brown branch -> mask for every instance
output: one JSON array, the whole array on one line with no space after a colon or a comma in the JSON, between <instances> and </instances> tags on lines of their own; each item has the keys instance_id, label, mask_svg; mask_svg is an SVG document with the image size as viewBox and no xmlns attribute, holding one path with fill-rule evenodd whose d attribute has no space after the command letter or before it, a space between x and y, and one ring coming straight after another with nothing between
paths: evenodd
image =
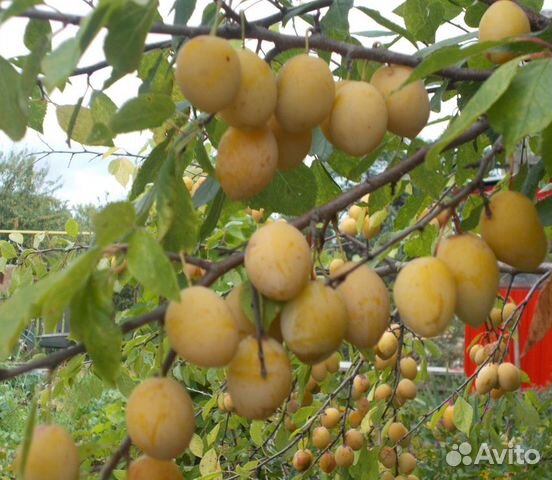
<instances>
[{"instance_id":1,"label":"brown branch","mask_svg":"<svg viewBox=\"0 0 552 480\"><path fill-rule=\"evenodd\" d=\"M131 440L129 436L126 436L122 443L102 469L101 474L101 480L110 480L112 477L112 472L116 467L120 460L127 455L131 445Z\"/></svg>"},{"instance_id":2,"label":"brown branch","mask_svg":"<svg viewBox=\"0 0 552 480\"><path fill-rule=\"evenodd\" d=\"M318 33L309 37L309 46L314 49L336 53L348 59L361 59L370 60L382 63L390 63L415 67L423 60L418 57L395 52L382 48L370 48L330 39ZM304 47L305 41L304 37L284 34L267 29L261 22L249 23L245 33L247 38L274 43L276 48L280 51ZM150 30L150 33L184 37L192 37L210 34L210 27L205 26L193 27L155 23ZM435 73L444 77L459 80L485 81L494 71L452 67L443 69ZM67 24L79 25L84 17L34 9L29 9L18 16L28 18L57 21ZM242 39L241 26L233 24L225 24L217 29L217 36L229 39Z\"/></svg>"}]
</instances>

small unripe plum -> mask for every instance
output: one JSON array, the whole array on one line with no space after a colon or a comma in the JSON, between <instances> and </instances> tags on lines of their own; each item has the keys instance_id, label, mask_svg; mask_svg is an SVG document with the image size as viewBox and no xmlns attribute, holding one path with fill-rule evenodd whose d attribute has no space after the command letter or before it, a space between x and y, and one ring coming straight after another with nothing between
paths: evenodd
<instances>
[{"instance_id":1,"label":"small unripe plum","mask_svg":"<svg viewBox=\"0 0 552 480\"><path fill-rule=\"evenodd\" d=\"M362 398L356 401L356 405L359 412L360 412L364 415L368 412L370 408L370 404L369 400L365 397Z\"/></svg>"},{"instance_id":2,"label":"small unripe plum","mask_svg":"<svg viewBox=\"0 0 552 480\"><path fill-rule=\"evenodd\" d=\"M354 453L350 446L345 445L341 445L336 449L335 456L336 464L340 467L347 468L353 465L354 461Z\"/></svg>"},{"instance_id":3,"label":"small unripe plum","mask_svg":"<svg viewBox=\"0 0 552 480\"><path fill-rule=\"evenodd\" d=\"M290 417L285 417L284 422L284 426L286 430L290 432L294 432L297 428L297 426Z\"/></svg>"},{"instance_id":4,"label":"small unripe plum","mask_svg":"<svg viewBox=\"0 0 552 480\"><path fill-rule=\"evenodd\" d=\"M369 388L370 384L369 380L367 376L363 374L358 374L354 377L353 382L353 387L357 389L358 391L362 393L366 392Z\"/></svg>"},{"instance_id":5,"label":"small unripe plum","mask_svg":"<svg viewBox=\"0 0 552 480\"><path fill-rule=\"evenodd\" d=\"M274 135L278 146L278 163L277 168L281 171L288 171L300 165L308 154L311 148L312 142L312 130L310 129L293 133L285 130L281 127L275 117L272 117L268 124Z\"/></svg>"},{"instance_id":6,"label":"small unripe plum","mask_svg":"<svg viewBox=\"0 0 552 480\"><path fill-rule=\"evenodd\" d=\"M387 468L394 468L397 463L397 457L396 453L394 449L390 447L385 446L380 449L379 456L379 462Z\"/></svg>"},{"instance_id":7,"label":"small unripe plum","mask_svg":"<svg viewBox=\"0 0 552 480\"><path fill-rule=\"evenodd\" d=\"M516 390L520 387L521 383L521 377L520 370L513 364L509 362L505 362L498 366L498 383L501 389L506 392L511 392Z\"/></svg>"},{"instance_id":8,"label":"small unripe plum","mask_svg":"<svg viewBox=\"0 0 552 480\"><path fill-rule=\"evenodd\" d=\"M180 296L180 302L170 302L165 315L165 327L170 344L180 357L197 365L205 367L220 367L229 363L236 351L239 340L238 330L235 319L224 300L211 290L202 286L194 286L182 290Z\"/></svg>"},{"instance_id":9,"label":"small unripe plum","mask_svg":"<svg viewBox=\"0 0 552 480\"><path fill-rule=\"evenodd\" d=\"M393 356L397 352L398 346L398 341L396 337L393 333L389 332L384 332L382 336L379 340L377 344L377 350L378 356L384 360L387 360Z\"/></svg>"},{"instance_id":10,"label":"small unripe plum","mask_svg":"<svg viewBox=\"0 0 552 480\"><path fill-rule=\"evenodd\" d=\"M407 327L417 334L423 337L434 337L444 332L452 319L456 303L456 283L452 274L444 262L434 257L420 257L409 262L398 274L394 287L394 298L402 320Z\"/></svg>"},{"instance_id":11,"label":"small unripe plum","mask_svg":"<svg viewBox=\"0 0 552 480\"><path fill-rule=\"evenodd\" d=\"M28 452L24 473L21 480L78 480L80 464L78 451L73 439L67 430L61 426L52 424L50 425L43 424L35 426ZM21 446L17 451L14 463L14 471L18 474L20 466Z\"/></svg>"},{"instance_id":12,"label":"small unripe plum","mask_svg":"<svg viewBox=\"0 0 552 480\"><path fill-rule=\"evenodd\" d=\"M230 105L238 94L241 83L241 68L239 59L235 50L227 40L213 36L202 35L188 40L179 50L176 61L176 81L185 97L196 107L206 112L214 113Z\"/></svg>"},{"instance_id":13,"label":"small unripe plum","mask_svg":"<svg viewBox=\"0 0 552 480\"><path fill-rule=\"evenodd\" d=\"M440 242L437 257L447 265L456 282L457 290L456 313L463 322L473 327L477 328L484 324L494 303L499 281L499 269L495 255L487 243L477 236L472 234L463 234L450 237Z\"/></svg>"},{"instance_id":14,"label":"small unripe plum","mask_svg":"<svg viewBox=\"0 0 552 480\"><path fill-rule=\"evenodd\" d=\"M337 426L341 418L341 414L338 409L333 407L329 407L325 409L320 418L321 424L328 429L331 429Z\"/></svg>"},{"instance_id":15,"label":"small unripe plum","mask_svg":"<svg viewBox=\"0 0 552 480\"><path fill-rule=\"evenodd\" d=\"M476 357L479 351L483 349L483 346L480 344L476 344L472 346L469 351L469 356L471 360L475 363L476 363Z\"/></svg>"},{"instance_id":16,"label":"small unripe plum","mask_svg":"<svg viewBox=\"0 0 552 480\"><path fill-rule=\"evenodd\" d=\"M321 362L312 366L311 373L312 378L318 382L322 382L325 378L327 374L327 370L325 362Z\"/></svg>"},{"instance_id":17,"label":"small unripe plum","mask_svg":"<svg viewBox=\"0 0 552 480\"><path fill-rule=\"evenodd\" d=\"M312 442L316 449L323 449L327 447L331 441L331 436L329 431L325 426L321 426L314 429L312 435Z\"/></svg>"},{"instance_id":18,"label":"small unripe plum","mask_svg":"<svg viewBox=\"0 0 552 480\"><path fill-rule=\"evenodd\" d=\"M385 99L388 113L388 130L402 137L415 138L426 125L429 118L430 110L429 99L422 80L417 80L402 88L401 87L411 75L413 69L407 66L390 65L379 68L372 77L371 82L379 91Z\"/></svg>"},{"instance_id":19,"label":"small unripe plum","mask_svg":"<svg viewBox=\"0 0 552 480\"><path fill-rule=\"evenodd\" d=\"M348 430L347 430L345 434L345 438L344 442L346 446L349 446L352 450L356 451L361 449L364 444L364 435L358 430L353 428Z\"/></svg>"},{"instance_id":20,"label":"small unripe plum","mask_svg":"<svg viewBox=\"0 0 552 480\"><path fill-rule=\"evenodd\" d=\"M345 261L344 260L339 258L335 258L330 262L329 267L329 272L330 276L335 276L336 272L340 267L344 265Z\"/></svg>"},{"instance_id":21,"label":"small unripe plum","mask_svg":"<svg viewBox=\"0 0 552 480\"><path fill-rule=\"evenodd\" d=\"M357 231L357 223L355 219L351 217L346 217L340 222L339 227L339 231L344 234L351 236L356 236L358 232Z\"/></svg>"},{"instance_id":22,"label":"small unripe plum","mask_svg":"<svg viewBox=\"0 0 552 480\"><path fill-rule=\"evenodd\" d=\"M487 364L481 369L477 375L475 382L476 391L481 395L488 393L493 388L498 387L498 368L496 364Z\"/></svg>"},{"instance_id":23,"label":"small unripe plum","mask_svg":"<svg viewBox=\"0 0 552 480\"><path fill-rule=\"evenodd\" d=\"M340 356L338 352L334 352L330 357L325 360L325 364L328 372L333 373L335 373L339 371L340 363Z\"/></svg>"},{"instance_id":24,"label":"small unripe plum","mask_svg":"<svg viewBox=\"0 0 552 480\"><path fill-rule=\"evenodd\" d=\"M400 361L400 369L402 377L412 380L416 379L417 373L417 364L413 357L403 357Z\"/></svg>"},{"instance_id":25,"label":"small unripe plum","mask_svg":"<svg viewBox=\"0 0 552 480\"><path fill-rule=\"evenodd\" d=\"M453 432L456 428L456 427L454 423L454 406L452 405L448 405L445 410L443 414L442 421L443 419L443 424L447 430Z\"/></svg>"},{"instance_id":26,"label":"small unripe plum","mask_svg":"<svg viewBox=\"0 0 552 480\"><path fill-rule=\"evenodd\" d=\"M257 338L252 337L245 337L240 343L236 354L228 366L227 375L228 390L232 397L236 412L245 418L262 420L270 417L285 400L291 389L291 367L287 354L281 345L275 339L263 337L262 344L266 377L262 377Z\"/></svg>"},{"instance_id":27,"label":"small unripe plum","mask_svg":"<svg viewBox=\"0 0 552 480\"><path fill-rule=\"evenodd\" d=\"M289 414L292 414L298 411L300 407L300 405L296 399L294 398L292 398L287 404L287 405L286 409Z\"/></svg>"},{"instance_id":28,"label":"small unripe plum","mask_svg":"<svg viewBox=\"0 0 552 480\"><path fill-rule=\"evenodd\" d=\"M399 471L403 474L407 475L413 472L416 467L417 462L414 456L408 452L404 452L399 455L398 461Z\"/></svg>"},{"instance_id":29,"label":"small unripe plum","mask_svg":"<svg viewBox=\"0 0 552 480\"><path fill-rule=\"evenodd\" d=\"M313 457L311 451L301 449L296 451L292 460L293 466L296 470L301 472L305 471L309 468L312 463Z\"/></svg>"},{"instance_id":30,"label":"small unripe plum","mask_svg":"<svg viewBox=\"0 0 552 480\"><path fill-rule=\"evenodd\" d=\"M399 442L406 434L407 436L408 431L404 425L400 422L394 422L389 426L388 433L389 439L394 443L392 444Z\"/></svg>"},{"instance_id":31,"label":"small unripe plum","mask_svg":"<svg viewBox=\"0 0 552 480\"><path fill-rule=\"evenodd\" d=\"M234 411L234 407L231 395L227 392L225 392L223 396L223 405L226 412L230 412Z\"/></svg>"},{"instance_id":32,"label":"small unripe plum","mask_svg":"<svg viewBox=\"0 0 552 480\"><path fill-rule=\"evenodd\" d=\"M370 240L379 234L381 230L381 225L376 225L368 215L364 219L362 232L365 239Z\"/></svg>"},{"instance_id":33,"label":"small unripe plum","mask_svg":"<svg viewBox=\"0 0 552 480\"><path fill-rule=\"evenodd\" d=\"M171 460L158 460L144 455L133 461L131 463L128 470L127 480L183 480L183 476L179 470L175 462Z\"/></svg>"},{"instance_id":34,"label":"small unripe plum","mask_svg":"<svg viewBox=\"0 0 552 480\"><path fill-rule=\"evenodd\" d=\"M346 306L340 294L320 281L311 281L295 298L286 303L281 314L281 328L284 339L289 349L302 361L309 364L315 364L327 358L338 349L345 336L348 318Z\"/></svg>"},{"instance_id":35,"label":"small unripe plum","mask_svg":"<svg viewBox=\"0 0 552 480\"><path fill-rule=\"evenodd\" d=\"M266 127L250 130L240 130L231 126L224 134L221 139L218 147L216 167L216 176L225 194L232 200L245 200L254 196L262 191L271 181L276 171L278 158L278 149L276 140L271 130Z\"/></svg>"},{"instance_id":36,"label":"small unripe plum","mask_svg":"<svg viewBox=\"0 0 552 480\"><path fill-rule=\"evenodd\" d=\"M517 308L516 304L512 302L508 302L503 306L502 311L502 321L505 322L509 320L512 316L516 310Z\"/></svg>"},{"instance_id":37,"label":"small unripe plum","mask_svg":"<svg viewBox=\"0 0 552 480\"><path fill-rule=\"evenodd\" d=\"M237 53L241 68L241 76L240 89L230 105L223 109L220 113L225 122L234 127L241 128L258 128L264 126L275 110L277 98L276 78L269 65L252 51L245 49L239 49Z\"/></svg>"},{"instance_id":38,"label":"small unripe plum","mask_svg":"<svg viewBox=\"0 0 552 480\"><path fill-rule=\"evenodd\" d=\"M126 422L129 435L133 443L146 454L158 460L169 460L180 455L188 446L195 429L195 419L192 401L186 390L175 380L168 378L150 378L135 387L128 399L126 410Z\"/></svg>"},{"instance_id":39,"label":"small unripe plum","mask_svg":"<svg viewBox=\"0 0 552 480\"><path fill-rule=\"evenodd\" d=\"M374 394L374 398L377 400L388 400L391 396L393 392L393 391L392 387L388 384L380 384L375 390Z\"/></svg>"},{"instance_id":40,"label":"small unripe plum","mask_svg":"<svg viewBox=\"0 0 552 480\"><path fill-rule=\"evenodd\" d=\"M312 129L322 122L330 112L334 100L335 88L332 74L327 64L322 59L304 54L300 54L287 61L279 71L277 80L278 96L276 111L276 116L282 128L290 132L300 132Z\"/></svg>"},{"instance_id":41,"label":"small unripe plum","mask_svg":"<svg viewBox=\"0 0 552 480\"><path fill-rule=\"evenodd\" d=\"M387 110L385 102L380 92L371 84L361 81L350 81L337 91L330 115L330 123L329 127L331 141L336 147L353 156L363 156L375 150L385 135L387 128Z\"/></svg>"},{"instance_id":42,"label":"small unripe plum","mask_svg":"<svg viewBox=\"0 0 552 480\"><path fill-rule=\"evenodd\" d=\"M398 383L397 390L397 394L401 397L407 399L411 399L415 398L416 394L416 386L412 380L405 378Z\"/></svg>"},{"instance_id":43,"label":"small unripe plum","mask_svg":"<svg viewBox=\"0 0 552 480\"><path fill-rule=\"evenodd\" d=\"M390 312L390 303L389 294L383 281L368 265L361 265L349 274L342 283L338 286L338 290L344 299L347 308L349 319L347 326L346 340L358 348L374 347L384 332L388 324ZM356 264L352 262L348 262L336 271L334 277L352 269Z\"/></svg>"},{"instance_id":44,"label":"small unripe plum","mask_svg":"<svg viewBox=\"0 0 552 480\"><path fill-rule=\"evenodd\" d=\"M326 451L321 457L319 461L320 469L325 473L331 473L336 468L336 464L335 455L330 451Z\"/></svg>"},{"instance_id":45,"label":"small unripe plum","mask_svg":"<svg viewBox=\"0 0 552 480\"><path fill-rule=\"evenodd\" d=\"M286 223L277 222L262 227L253 234L246 248L244 264L249 278L253 284L263 295L278 301L284 301L296 297L307 284L312 266L309 246L305 238L299 230Z\"/></svg>"},{"instance_id":46,"label":"small unripe plum","mask_svg":"<svg viewBox=\"0 0 552 480\"><path fill-rule=\"evenodd\" d=\"M479 37L480 41L497 41L514 36L527 34L531 32L531 28L529 20L525 12L514 2L505 0L501 0L492 4L482 16L479 25ZM494 63L501 64L515 58L515 54L504 52L490 52L487 57Z\"/></svg>"},{"instance_id":47,"label":"small unripe plum","mask_svg":"<svg viewBox=\"0 0 552 480\"><path fill-rule=\"evenodd\" d=\"M480 221L481 235L494 252L497 258L517 269L526 272L534 272L546 256L548 245L543 226L540 221L534 204L523 194L513 191L501 191L490 198L488 206L491 215L487 216L487 209L483 209Z\"/></svg>"},{"instance_id":48,"label":"small unripe plum","mask_svg":"<svg viewBox=\"0 0 552 480\"><path fill-rule=\"evenodd\" d=\"M393 356L388 359L384 360L378 355L375 356L375 361L374 365L376 370L381 371L382 371L389 367L395 367L397 362L397 354L396 352Z\"/></svg>"}]
</instances>

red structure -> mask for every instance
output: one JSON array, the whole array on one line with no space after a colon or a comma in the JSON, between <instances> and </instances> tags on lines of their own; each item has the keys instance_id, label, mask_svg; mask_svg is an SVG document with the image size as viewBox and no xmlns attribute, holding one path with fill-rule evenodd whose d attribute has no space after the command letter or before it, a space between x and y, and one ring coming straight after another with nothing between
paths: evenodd
<instances>
[{"instance_id":1,"label":"red structure","mask_svg":"<svg viewBox=\"0 0 552 480\"><path fill-rule=\"evenodd\" d=\"M541 341L533 346L527 354L520 359L520 368L527 373L531 381L530 386L545 386L552 383L552 329ZM520 322L519 333L519 352L523 354L528 337L531 323L536 307L538 300L539 292L535 292L524 311ZM510 290L508 298L518 304L525 299L531 287L530 282L524 281L517 282ZM465 347L467 347L478 334L485 331L485 327L477 329L467 326L465 327ZM476 367L465 351L464 364L464 368L466 375L470 375L475 371ZM508 353L505 360L515 363L514 341L512 340ZM501 287L499 292L503 297L507 292L507 288Z\"/></svg>"}]
</instances>

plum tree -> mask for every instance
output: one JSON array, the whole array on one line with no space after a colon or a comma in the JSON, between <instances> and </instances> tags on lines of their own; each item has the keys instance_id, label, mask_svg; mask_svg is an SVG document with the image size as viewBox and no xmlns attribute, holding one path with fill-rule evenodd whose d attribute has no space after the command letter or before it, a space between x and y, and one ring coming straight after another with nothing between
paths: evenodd
<instances>
[{"instance_id":1,"label":"plum tree","mask_svg":"<svg viewBox=\"0 0 552 480\"><path fill-rule=\"evenodd\" d=\"M330 70L326 62L322 59L305 54L301 54L294 57L286 62L279 72L277 77L278 97L276 109L276 117L282 128L289 132L302 132L314 128L324 120L331 110L335 91L334 81Z\"/></svg>"},{"instance_id":2,"label":"plum tree","mask_svg":"<svg viewBox=\"0 0 552 480\"><path fill-rule=\"evenodd\" d=\"M380 67L371 78L371 83L384 97L388 114L388 129L397 135L409 138L415 138L425 126L429 118L430 109L429 98L422 81L418 80L403 87L412 73L412 68L399 65L389 65Z\"/></svg>"},{"instance_id":3,"label":"plum tree","mask_svg":"<svg viewBox=\"0 0 552 480\"><path fill-rule=\"evenodd\" d=\"M238 49L237 54L241 69L241 78L239 91L230 104L220 111L220 115L229 125L242 129L264 127L275 110L277 98L276 78L269 65L248 49Z\"/></svg>"},{"instance_id":4,"label":"plum tree","mask_svg":"<svg viewBox=\"0 0 552 480\"><path fill-rule=\"evenodd\" d=\"M447 238L440 242L437 257L446 264L453 276L457 286L456 305L455 310L459 318L467 324L478 328L485 322L494 303L499 281L499 271L496 258L490 247L480 238L472 234L464 234Z\"/></svg>"},{"instance_id":5,"label":"plum tree","mask_svg":"<svg viewBox=\"0 0 552 480\"><path fill-rule=\"evenodd\" d=\"M166 312L165 319L165 327L169 341L172 347L182 358L198 365L208 367L227 365L237 351L239 336L237 324L230 310L224 300L211 290L201 286L194 286L181 291L179 302L171 302ZM197 322L197 318L202 318L202 323Z\"/></svg>"},{"instance_id":6,"label":"plum tree","mask_svg":"<svg viewBox=\"0 0 552 480\"><path fill-rule=\"evenodd\" d=\"M250 130L242 130L231 127L224 134L219 143L216 167L216 175L219 182L226 195L233 200L245 200L261 192L272 180L278 164L278 146L272 130L264 126L259 128Z\"/></svg>"},{"instance_id":7,"label":"plum tree","mask_svg":"<svg viewBox=\"0 0 552 480\"><path fill-rule=\"evenodd\" d=\"M253 337L247 337L240 342L236 354L228 366L227 375L228 390L232 397L235 409L238 414L249 419L265 419L272 415L283 402L290 392L291 386L291 366L287 355L283 348L276 340L269 338L262 338L262 345L266 376L262 375L259 357L259 348L257 340Z\"/></svg>"},{"instance_id":8,"label":"plum tree","mask_svg":"<svg viewBox=\"0 0 552 480\"><path fill-rule=\"evenodd\" d=\"M320 281L312 281L293 299L286 303L281 314L281 328L283 337L289 349L302 361L309 364L315 364L327 358L338 349L345 336L348 319L345 303L337 292Z\"/></svg>"},{"instance_id":9,"label":"plum tree","mask_svg":"<svg viewBox=\"0 0 552 480\"><path fill-rule=\"evenodd\" d=\"M546 237L536 209L532 202L523 194L513 191L501 191L489 199L488 207L482 211L480 222L481 235L494 252L497 258L520 270L530 272L534 271L545 258L548 248Z\"/></svg>"},{"instance_id":10,"label":"plum tree","mask_svg":"<svg viewBox=\"0 0 552 480\"><path fill-rule=\"evenodd\" d=\"M158 460L144 455L135 460L130 463L127 476L128 480L183 480L183 476L174 461Z\"/></svg>"},{"instance_id":11,"label":"plum tree","mask_svg":"<svg viewBox=\"0 0 552 480\"><path fill-rule=\"evenodd\" d=\"M195 419L192 401L186 390L175 380L168 378L151 378L144 381L134 388L128 399L126 410L126 422L128 433L134 444L147 455L159 460L170 460L181 454L188 446L195 429Z\"/></svg>"},{"instance_id":12,"label":"plum tree","mask_svg":"<svg viewBox=\"0 0 552 480\"><path fill-rule=\"evenodd\" d=\"M297 229L284 223L277 222L263 227L252 236L245 251L245 267L250 280L257 289L264 295L275 300L284 301L296 297L307 284L311 270L310 250L307 241Z\"/></svg>"},{"instance_id":13,"label":"plum tree","mask_svg":"<svg viewBox=\"0 0 552 480\"><path fill-rule=\"evenodd\" d=\"M34 427L27 455L24 471L21 477L24 480L77 480L79 476L79 467L80 463L78 451L73 439L67 430L60 425L52 424L42 424ZM19 473L21 466L21 446L14 461L14 471Z\"/></svg>"},{"instance_id":14,"label":"plum tree","mask_svg":"<svg viewBox=\"0 0 552 480\"><path fill-rule=\"evenodd\" d=\"M211 36L202 35L191 39L185 43L179 51L176 60L176 81L185 97L194 105L205 112L214 113L224 109L232 103L240 91L242 73L238 54L227 40Z\"/></svg>"},{"instance_id":15,"label":"plum tree","mask_svg":"<svg viewBox=\"0 0 552 480\"><path fill-rule=\"evenodd\" d=\"M456 304L456 283L452 274L446 264L437 258L425 257L410 261L398 274L393 291L395 301L402 319L409 328L419 335L427 337L433 337L443 333L451 321Z\"/></svg>"},{"instance_id":16,"label":"plum tree","mask_svg":"<svg viewBox=\"0 0 552 480\"><path fill-rule=\"evenodd\" d=\"M480 41L495 41L518 35L523 35L531 32L531 28L529 20L526 14L516 3L509 0L499 0L491 5L485 12L481 18L479 25L479 37ZM515 58L515 54L504 52L489 52L488 57L494 63L501 64Z\"/></svg>"}]
</instances>

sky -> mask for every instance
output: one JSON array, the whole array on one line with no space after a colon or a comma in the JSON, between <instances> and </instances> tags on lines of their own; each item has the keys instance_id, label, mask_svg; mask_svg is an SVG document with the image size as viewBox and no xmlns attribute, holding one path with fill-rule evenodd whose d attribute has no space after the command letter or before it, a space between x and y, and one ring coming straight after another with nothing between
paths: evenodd
<instances>
[{"instance_id":1,"label":"sky","mask_svg":"<svg viewBox=\"0 0 552 480\"><path fill-rule=\"evenodd\" d=\"M100 155L82 154L82 147L72 142L71 150L66 143L66 136L57 123L54 107L50 106L44 124L44 136L30 129L22 141L15 144L0 131L0 151L16 150L37 153L52 149L57 152L44 158L40 162L49 166L51 179L59 178L63 186L57 193L58 197L72 205L87 203L101 204L126 197L128 189L120 185L108 171L109 162L115 158L101 155L108 149L101 147L85 147ZM0 55L7 58L27 53L22 40L22 35L28 19L13 18L0 26ZM119 106L129 99L137 95L140 82L129 74L105 91ZM73 79L63 92L55 91L50 95L54 104L74 104L87 88L87 76L81 76ZM148 133L119 135L115 140L115 145L120 149L118 153L140 154L147 150L149 137ZM266 1L250 0L235 0L231 3L244 11L249 21L275 13L276 9ZM364 6L376 9L382 14L396 23L402 24L402 18L393 14L392 10L401 4L404 0L355 0L355 6ZM90 11L90 7L82 0L49 0L43 8L84 15ZM349 16L351 32L383 29L367 16L353 9ZM105 33L101 32L82 58L79 66L88 66L104 59L102 47ZM70 26L63 28L60 23L52 22L54 34L53 47L75 35L77 28ZM98 90L110 74L110 69L102 69L90 77L90 85ZM460 35L462 31L450 25L441 27L437 33L437 40ZM171 10L174 0L160 0L160 11L167 24L172 22ZM191 26L199 24L202 10L210 0L197 0L196 10L190 22ZM393 45L393 50L412 54L415 48L404 40ZM440 132L443 124L433 127L429 127L421 134L427 138L435 138ZM448 102L440 115L447 115L455 110L453 102ZM147 42L166 40L167 36L149 35ZM357 37L360 41L369 46L377 39ZM552 0L545 0L545 8L552 9ZM308 3L304 0L296 3ZM431 121L438 117L433 115Z\"/></svg>"}]
</instances>

